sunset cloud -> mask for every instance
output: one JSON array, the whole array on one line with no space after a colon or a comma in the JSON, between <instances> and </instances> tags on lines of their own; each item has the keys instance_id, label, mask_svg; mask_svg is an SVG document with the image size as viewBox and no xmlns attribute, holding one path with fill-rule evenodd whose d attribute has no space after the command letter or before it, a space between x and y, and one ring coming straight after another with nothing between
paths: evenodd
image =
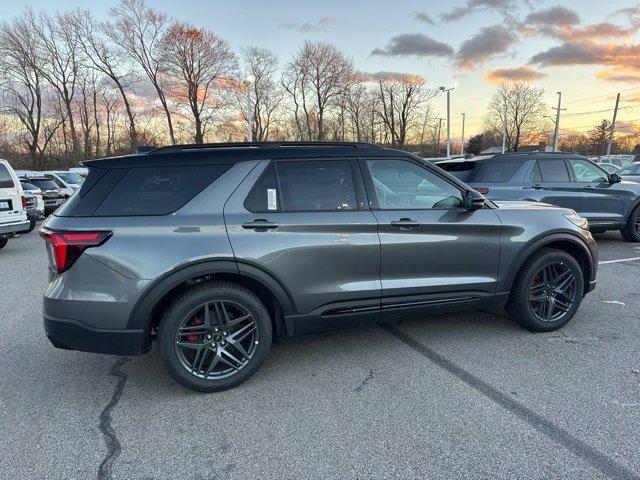
<instances>
[{"instance_id":1,"label":"sunset cloud","mask_svg":"<svg viewBox=\"0 0 640 480\"><path fill-rule=\"evenodd\" d=\"M640 83L640 70L628 70L621 67L617 67L612 70L602 71L597 73L596 77L601 80L613 82L630 83Z\"/></svg>"},{"instance_id":2,"label":"sunset cloud","mask_svg":"<svg viewBox=\"0 0 640 480\"><path fill-rule=\"evenodd\" d=\"M506 52L511 45L517 41L517 36L509 29L501 25L493 25L495 26L481 28L475 35L463 42L456 55L456 62L459 67L465 69L473 69L485 61L491 59L496 55Z\"/></svg>"},{"instance_id":3,"label":"sunset cloud","mask_svg":"<svg viewBox=\"0 0 640 480\"><path fill-rule=\"evenodd\" d=\"M424 34L403 34L393 37L385 47L374 49L371 54L375 56L384 56L388 57L395 56L416 56L420 57L437 56L449 56L453 54L453 48L447 44L436 40L425 35Z\"/></svg>"},{"instance_id":4,"label":"sunset cloud","mask_svg":"<svg viewBox=\"0 0 640 480\"><path fill-rule=\"evenodd\" d=\"M415 11L411 13L411 18L414 20L426 23L431 25L435 25L436 22L434 21L430 15L425 12L419 11Z\"/></svg>"},{"instance_id":5,"label":"sunset cloud","mask_svg":"<svg viewBox=\"0 0 640 480\"><path fill-rule=\"evenodd\" d=\"M427 83L426 82L425 78L421 76L413 74L400 72L379 71L374 73L364 72L359 72L359 81L364 83L367 82L390 81L397 81L399 82L407 79L414 80L418 80L423 83Z\"/></svg>"},{"instance_id":6,"label":"sunset cloud","mask_svg":"<svg viewBox=\"0 0 640 480\"><path fill-rule=\"evenodd\" d=\"M505 82L518 81L522 81L529 83L539 79L543 78L547 75L538 71L529 66L523 66L515 68L498 68L487 71L484 78L487 82L491 83L500 84Z\"/></svg>"},{"instance_id":7,"label":"sunset cloud","mask_svg":"<svg viewBox=\"0 0 640 480\"><path fill-rule=\"evenodd\" d=\"M326 16L314 23L309 22L299 23L287 23L282 25L282 28L289 30L293 30L302 33L309 33L323 31L328 27L334 25L336 22L335 18Z\"/></svg>"},{"instance_id":8,"label":"sunset cloud","mask_svg":"<svg viewBox=\"0 0 640 480\"><path fill-rule=\"evenodd\" d=\"M640 44L605 44L590 42L568 42L539 53L535 55L531 58L530 63L536 64L542 66L594 65L610 65L633 69L640 69Z\"/></svg>"},{"instance_id":9,"label":"sunset cloud","mask_svg":"<svg viewBox=\"0 0 640 480\"><path fill-rule=\"evenodd\" d=\"M503 12L507 11L514 6L514 2L511 0L467 0L464 6L456 7L451 10L451 11L440 14L440 19L445 22L450 22L459 20L475 12L476 10L484 8L497 10Z\"/></svg>"},{"instance_id":10,"label":"sunset cloud","mask_svg":"<svg viewBox=\"0 0 640 480\"><path fill-rule=\"evenodd\" d=\"M529 14L525 17L525 23L531 25L543 25L541 26L554 25L558 26L567 25L574 25L580 23L580 18L577 13L563 6L557 6L536 11Z\"/></svg>"}]
</instances>

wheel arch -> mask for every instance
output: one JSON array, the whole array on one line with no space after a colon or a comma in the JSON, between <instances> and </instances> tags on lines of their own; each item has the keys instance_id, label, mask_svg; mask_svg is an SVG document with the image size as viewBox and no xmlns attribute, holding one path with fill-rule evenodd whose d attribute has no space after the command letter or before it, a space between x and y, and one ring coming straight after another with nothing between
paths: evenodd
<instances>
[{"instance_id":1,"label":"wheel arch","mask_svg":"<svg viewBox=\"0 0 640 480\"><path fill-rule=\"evenodd\" d=\"M151 344L151 334L160 321L162 312L175 296L193 285L212 280L224 280L233 282L244 286L256 294L265 305L270 314L274 331L274 337L284 335L285 324L282 316L296 313L295 305L291 296L282 283L271 273L249 262L237 262L231 259L216 259L199 261L183 265L168 272L157 279L148 286L134 307L127 323L127 329L141 329L144 333L144 340L143 351L149 351Z\"/></svg>"},{"instance_id":2,"label":"wheel arch","mask_svg":"<svg viewBox=\"0 0 640 480\"><path fill-rule=\"evenodd\" d=\"M552 248L567 252L577 260L581 267L584 277L584 291L586 292L590 281L594 275L594 260L590 251L586 244L576 236L566 233L557 233L538 238L529 243L525 248L518 256L519 259L507 276L503 285L502 291L510 292L513 284L518 274L531 257L543 248Z\"/></svg>"},{"instance_id":3,"label":"wheel arch","mask_svg":"<svg viewBox=\"0 0 640 480\"><path fill-rule=\"evenodd\" d=\"M631 205L625 214L624 219L622 223L622 227L624 227L625 226L636 209L640 207L640 197L638 197Z\"/></svg>"}]
</instances>

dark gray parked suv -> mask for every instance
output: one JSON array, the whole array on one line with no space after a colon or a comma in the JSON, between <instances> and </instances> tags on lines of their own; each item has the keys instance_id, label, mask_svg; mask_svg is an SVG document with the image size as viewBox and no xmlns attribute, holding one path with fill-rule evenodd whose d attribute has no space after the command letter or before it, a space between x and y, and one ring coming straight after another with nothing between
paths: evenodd
<instances>
[{"instance_id":1,"label":"dark gray parked suv","mask_svg":"<svg viewBox=\"0 0 640 480\"><path fill-rule=\"evenodd\" d=\"M359 143L264 143L163 147L145 154L85 162L90 172L82 188L42 226L51 265L50 282L44 298L44 326L53 345L62 348L126 355L147 353L156 334L163 363L174 378L187 387L204 391L222 390L242 383L258 369L270 349L272 337L416 317L456 310L503 306L514 320L532 331L554 331L574 317L584 295L595 287L597 251L585 220L570 210L532 203L492 203L446 172L407 153Z\"/></svg>"},{"instance_id":2,"label":"dark gray parked suv","mask_svg":"<svg viewBox=\"0 0 640 480\"><path fill-rule=\"evenodd\" d=\"M609 230L619 230L627 241L640 242L640 184L622 179L618 174L609 174L598 165L586 158L575 154L554 152L533 152L498 155L491 158L476 160L450 160L438 162L437 165L452 174L492 200L533 200L573 209L588 220L591 231L597 233Z\"/></svg>"}]
</instances>

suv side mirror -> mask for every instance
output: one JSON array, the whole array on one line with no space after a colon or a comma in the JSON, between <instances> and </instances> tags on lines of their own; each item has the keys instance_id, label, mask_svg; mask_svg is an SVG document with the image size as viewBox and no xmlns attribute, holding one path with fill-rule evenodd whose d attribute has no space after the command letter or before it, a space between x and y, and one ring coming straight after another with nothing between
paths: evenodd
<instances>
[{"instance_id":1,"label":"suv side mirror","mask_svg":"<svg viewBox=\"0 0 640 480\"><path fill-rule=\"evenodd\" d=\"M610 181L610 183L614 184L615 183L619 183L622 181L622 177L617 173L613 173L609 175Z\"/></svg>"},{"instance_id":2,"label":"suv side mirror","mask_svg":"<svg viewBox=\"0 0 640 480\"><path fill-rule=\"evenodd\" d=\"M469 190L465 192L464 203L465 201L465 207L469 210L475 210L483 208L485 204L485 197L477 191L473 190Z\"/></svg>"}]
</instances>

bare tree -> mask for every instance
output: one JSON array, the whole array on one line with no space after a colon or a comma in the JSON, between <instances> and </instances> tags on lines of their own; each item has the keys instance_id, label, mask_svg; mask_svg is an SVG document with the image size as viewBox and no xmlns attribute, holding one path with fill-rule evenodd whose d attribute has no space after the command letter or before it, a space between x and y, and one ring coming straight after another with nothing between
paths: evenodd
<instances>
[{"instance_id":1,"label":"bare tree","mask_svg":"<svg viewBox=\"0 0 640 480\"><path fill-rule=\"evenodd\" d=\"M31 19L32 26L35 30L41 58L40 69L41 74L57 92L66 110L66 121L71 137L72 153L78 153L80 146L74 119L73 103L78 79L81 61L81 53L77 37L74 32L71 23L67 14L58 14L51 16L41 12L37 17L28 9L27 14Z\"/></svg>"},{"instance_id":2,"label":"bare tree","mask_svg":"<svg viewBox=\"0 0 640 480\"><path fill-rule=\"evenodd\" d=\"M132 72L123 52L116 49L107 39L106 33L111 31L108 24L96 22L89 10L76 10L67 16L73 24L73 28L77 35L80 46L84 52L87 65L96 70L110 79L120 95L127 115L131 152L135 151L138 144L137 133L135 125L135 117L129 96L128 90L131 86L131 80Z\"/></svg>"},{"instance_id":3,"label":"bare tree","mask_svg":"<svg viewBox=\"0 0 640 480\"><path fill-rule=\"evenodd\" d=\"M328 110L338 104L338 99L344 95L357 78L352 61L346 58L342 52L333 45L323 42L314 42L306 41L287 66L281 82L293 101L295 121L301 134L304 126L304 136L310 140L324 140L326 135L325 128L325 118Z\"/></svg>"},{"instance_id":4,"label":"bare tree","mask_svg":"<svg viewBox=\"0 0 640 480\"><path fill-rule=\"evenodd\" d=\"M203 143L207 128L220 103L220 95L214 98L216 93L224 88L225 84L231 84L229 80L237 75L237 59L226 42L210 31L192 26L182 22L175 22L165 33L160 43L163 68L172 81L172 93L180 100L185 99L194 128L193 136L195 143Z\"/></svg>"},{"instance_id":5,"label":"bare tree","mask_svg":"<svg viewBox=\"0 0 640 480\"><path fill-rule=\"evenodd\" d=\"M424 89L424 79L418 76L410 75L404 75L398 78L379 79L378 84L379 109L378 113L391 139L391 146L398 148L403 148L407 140L407 136L412 128L416 125L416 118L420 105L432 98L437 92Z\"/></svg>"},{"instance_id":6,"label":"bare tree","mask_svg":"<svg viewBox=\"0 0 640 480\"><path fill-rule=\"evenodd\" d=\"M274 53L266 49L255 47L249 47L242 50L243 69L246 74L251 77L251 82L247 82L245 89L238 90L237 99L244 121L247 122L246 93L246 86L250 89L249 95L251 111L251 121L253 137L256 141L264 141L268 140L275 112L282 103L284 92L273 78L278 67L278 59Z\"/></svg>"},{"instance_id":7,"label":"bare tree","mask_svg":"<svg viewBox=\"0 0 640 480\"><path fill-rule=\"evenodd\" d=\"M547 107L543 100L544 90L527 84L523 82L516 82L501 85L494 94L489 104L486 122L487 129L497 135L502 135L503 127L506 118L506 142L508 148L516 152L525 140L534 140L539 137Z\"/></svg>"},{"instance_id":8,"label":"bare tree","mask_svg":"<svg viewBox=\"0 0 640 480\"><path fill-rule=\"evenodd\" d=\"M123 0L109 11L115 19L114 23L108 22L104 24L104 31L111 40L131 56L141 67L149 79L156 92L166 117L171 142L175 144L176 140L171 113L165 91L165 80L161 71L159 43L169 24L168 17L163 13L146 6L144 0Z\"/></svg>"}]
</instances>

